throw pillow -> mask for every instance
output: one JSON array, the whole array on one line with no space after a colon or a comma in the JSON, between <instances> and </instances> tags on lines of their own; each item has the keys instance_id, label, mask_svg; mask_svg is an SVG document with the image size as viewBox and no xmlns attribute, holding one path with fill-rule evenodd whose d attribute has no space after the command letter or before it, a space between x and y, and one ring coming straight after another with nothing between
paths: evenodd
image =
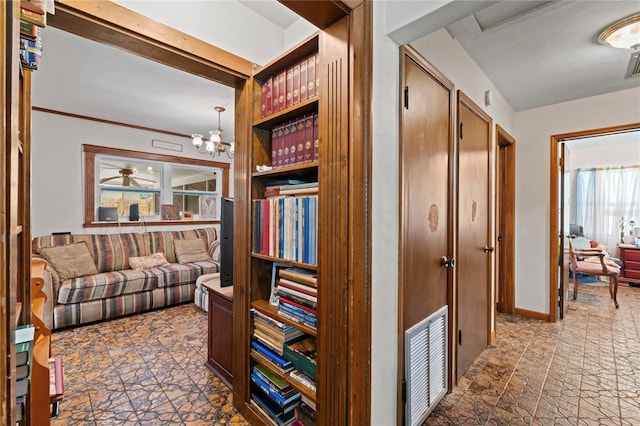
<instances>
[{"instance_id":1,"label":"throw pillow","mask_svg":"<svg viewBox=\"0 0 640 426\"><path fill-rule=\"evenodd\" d=\"M165 256L162 252L158 252L148 256L132 257L129 258L129 263L130 267L136 271L140 271L142 270L149 269L160 266L165 266L170 265Z\"/></svg>"},{"instance_id":2,"label":"throw pillow","mask_svg":"<svg viewBox=\"0 0 640 426\"><path fill-rule=\"evenodd\" d=\"M56 271L62 281L82 276L98 274L96 266L87 246L85 242L81 242L60 246L41 249L41 254L52 266Z\"/></svg>"},{"instance_id":3,"label":"throw pillow","mask_svg":"<svg viewBox=\"0 0 640 426\"><path fill-rule=\"evenodd\" d=\"M202 237L198 239L182 239L174 240L174 247L178 263L182 264L210 260L212 260L208 252L205 241Z\"/></svg>"}]
</instances>

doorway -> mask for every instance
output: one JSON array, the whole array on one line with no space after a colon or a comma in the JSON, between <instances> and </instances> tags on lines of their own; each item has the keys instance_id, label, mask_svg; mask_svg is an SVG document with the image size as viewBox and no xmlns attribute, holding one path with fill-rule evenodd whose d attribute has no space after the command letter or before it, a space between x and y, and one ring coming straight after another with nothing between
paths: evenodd
<instances>
[{"instance_id":1,"label":"doorway","mask_svg":"<svg viewBox=\"0 0 640 426\"><path fill-rule=\"evenodd\" d=\"M507 314L515 314L515 296L514 285L515 263L515 156L516 142L514 138L500 126L496 125L497 152L496 173L496 228L497 232L496 253L496 311Z\"/></svg>"},{"instance_id":2,"label":"doorway","mask_svg":"<svg viewBox=\"0 0 640 426\"><path fill-rule=\"evenodd\" d=\"M550 143L550 231L550 246L549 251L550 255L549 262L551 266L549 279L550 287L549 313L551 322L560 318L560 312L565 312L567 303L566 297L560 297L568 292L566 280L568 275L565 256L565 235L570 231L566 227L565 211L564 201L561 197L565 180L563 177L565 160L562 160L563 148L564 143L571 140L579 140L587 138L636 131L640 130L640 122L631 124L581 131L551 136Z\"/></svg>"}]
</instances>

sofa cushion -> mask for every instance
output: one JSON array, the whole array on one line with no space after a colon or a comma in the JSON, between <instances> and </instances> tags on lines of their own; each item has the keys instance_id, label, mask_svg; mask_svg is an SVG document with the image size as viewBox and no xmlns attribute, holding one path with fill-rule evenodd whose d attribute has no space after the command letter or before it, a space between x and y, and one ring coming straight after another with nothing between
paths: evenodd
<instances>
[{"instance_id":1,"label":"sofa cushion","mask_svg":"<svg viewBox=\"0 0 640 426\"><path fill-rule=\"evenodd\" d=\"M157 252L159 253L154 253L148 256L136 257L129 257L129 264L133 270L139 271L146 269L150 269L154 267L170 265L165 256L162 252Z\"/></svg>"},{"instance_id":2,"label":"sofa cushion","mask_svg":"<svg viewBox=\"0 0 640 426\"><path fill-rule=\"evenodd\" d=\"M136 271L129 269L119 271L100 273L92 275L70 279L62 282L59 287L57 299L58 303L65 304L70 304L99 299L103 299L119 295L135 293L151 290L157 287L158 279L156 275L148 270Z\"/></svg>"},{"instance_id":3,"label":"sofa cushion","mask_svg":"<svg viewBox=\"0 0 640 426\"><path fill-rule=\"evenodd\" d=\"M174 240L174 247L178 263L183 264L201 261L211 260L211 257L208 252L206 242L202 237L197 239L190 239Z\"/></svg>"},{"instance_id":4,"label":"sofa cushion","mask_svg":"<svg viewBox=\"0 0 640 426\"><path fill-rule=\"evenodd\" d=\"M87 275L97 274L97 270L92 257L85 242L79 242L55 247L43 248L41 254L52 266L56 271L62 280L66 280Z\"/></svg>"},{"instance_id":5,"label":"sofa cushion","mask_svg":"<svg viewBox=\"0 0 640 426\"><path fill-rule=\"evenodd\" d=\"M200 275L213 273L219 271L218 263L211 260L203 261L184 264L173 263L167 266L163 266L152 269L148 271L152 273L157 277L157 284L159 288L186 284L189 283L194 283Z\"/></svg>"},{"instance_id":6,"label":"sofa cushion","mask_svg":"<svg viewBox=\"0 0 640 426\"><path fill-rule=\"evenodd\" d=\"M178 263L175 253L174 246L174 240L205 238L205 245L208 247L210 243L217 240L217 232L215 228L204 228L199 229L178 231L154 231L146 233L146 247L147 253L164 252L169 263Z\"/></svg>"}]
</instances>

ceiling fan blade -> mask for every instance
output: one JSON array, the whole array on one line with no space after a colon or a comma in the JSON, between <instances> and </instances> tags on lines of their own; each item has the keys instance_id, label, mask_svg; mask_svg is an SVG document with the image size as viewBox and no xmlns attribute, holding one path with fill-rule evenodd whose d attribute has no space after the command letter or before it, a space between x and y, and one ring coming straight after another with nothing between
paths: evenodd
<instances>
[{"instance_id":1,"label":"ceiling fan blade","mask_svg":"<svg viewBox=\"0 0 640 426\"><path fill-rule=\"evenodd\" d=\"M132 178L129 178L131 184L126 186L137 187L141 187L141 185L137 182L137 178L136 178L130 177Z\"/></svg>"},{"instance_id":2,"label":"ceiling fan blade","mask_svg":"<svg viewBox=\"0 0 640 426\"><path fill-rule=\"evenodd\" d=\"M134 178L137 180L151 182L156 183L157 181L155 180L144 178L137 177L139 178Z\"/></svg>"},{"instance_id":3,"label":"ceiling fan blade","mask_svg":"<svg viewBox=\"0 0 640 426\"><path fill-rule=\"evenodd\" d=\"M121 178L123 176L111 176L113 177L104 178L100 179L99 183L104 183L112 180Z\"/></svg>"}]
</instances>

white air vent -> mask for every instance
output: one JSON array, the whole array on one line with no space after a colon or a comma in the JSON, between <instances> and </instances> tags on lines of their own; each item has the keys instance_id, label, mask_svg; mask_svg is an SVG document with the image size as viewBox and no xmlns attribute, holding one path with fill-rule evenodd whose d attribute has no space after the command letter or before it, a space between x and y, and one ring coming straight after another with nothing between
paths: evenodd
<instances>
[{"instance_id":1,"label":"white air vent","mask_svg":"<svg viewBox=\"0 0 640 426\"><path fill-rule=\"evenodd\" d=\"M405 367L406 389L405 424L413 426L422 424L439 401L447 394L447 354L448 306L445 306L405 332Z\"/></svg>"},{"instance_id":2,"label":"white air vent","mask_svg":"<svg viewBox=\"0 0 640 426\"><path fill-rule=\"evenodd\" d=\"M631 77L640 75L640 47L636 47L632 52L629 62L627 72L627 77Z\"/></svg>"}]
</instances>

